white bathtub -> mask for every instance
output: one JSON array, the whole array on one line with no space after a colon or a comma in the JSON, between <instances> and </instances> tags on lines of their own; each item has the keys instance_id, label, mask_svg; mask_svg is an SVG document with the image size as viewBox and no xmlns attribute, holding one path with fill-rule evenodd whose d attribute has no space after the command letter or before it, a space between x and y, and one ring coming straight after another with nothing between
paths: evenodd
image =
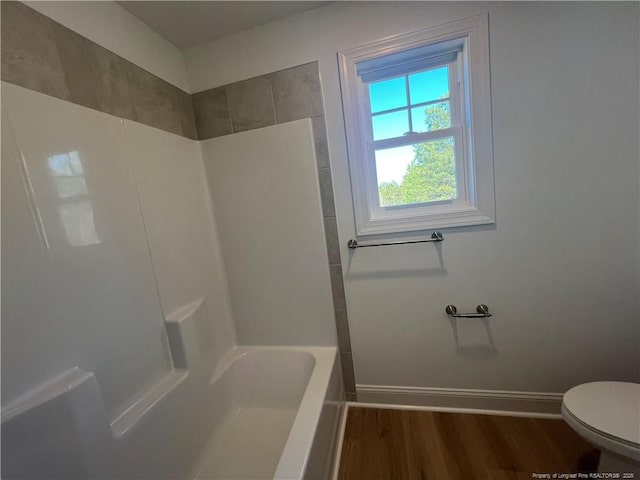
<instances>
[{"instance_id":1,"label":"white bathtub","mask_svg":"<svg viewBox=\"0 0 640 480\"><path fill-rule=\"evenodd\" d=\"M222 360L211 380L208 395L214 417L211 434L202 447L190 477L197 480L214 479L296 479L329 478L332 467L339 419L344 396L336 348L312 347L236 347Z\"/></svg>"},{"instance_id":2,"label":"white bathtub","mask_svg":"<svg viewBox=\"0 0 640 480\"><path fill-rule=\"evenodd\" d=\"M216 367L212 375L204 362L198 364L197 354L187 355L186 363L194 366L179 372L181 380L142 405L135 405L138 415L124 428L109 422L95 375L75 368L2 412L2 478L28 479L115 478L148 480L261 479L329 479L332 472L339 420L344 399L339 360L335 348L313 347L236 347L228 353ZM197 351L197 338L187 338L187 354ZM185 328L185 337L195 335L196 329Z\"/></svg>"}]
</instances>

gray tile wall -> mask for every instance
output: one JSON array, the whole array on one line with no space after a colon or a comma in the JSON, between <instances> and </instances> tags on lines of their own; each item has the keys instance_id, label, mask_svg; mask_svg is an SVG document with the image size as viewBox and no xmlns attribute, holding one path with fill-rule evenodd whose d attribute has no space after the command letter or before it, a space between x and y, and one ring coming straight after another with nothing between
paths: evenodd
<instances>
[{"instance_id":1,"label":"gray tile wall","mask_svg":"<svg viewBox=\"0 0 640 480\"><path fill-rule=\"evenodd\" d=\"M191 96L187 93L19 2L13 1L1 1L1 75L2 80L80 105L141 123L193 139L197 136Z\"/></svg>"},{"instance_id":2,"label":"gray tile wall","mask_svg":"<svg viewBox=\"0 0 640 480\"><path fill-rule=\"evenodd\" d=\"M348 400L356 400L356 393L347 314L333 192L322 97L319 75L318 62L313 62L194 94L193 101L199 140L201 140L305 118L312 119L325 231L325 238L329 261L336 324L338 335L340 357Z\"/></svg>"},{"instance_id":3,"label":"gray tile wall","mask_svg":"<svg viewBox=\"0 0 640 480\"><path fill-rule=\"evenodd\" d=\"M1 80L64 100L190 138L202 140L305 118L312 119L322 206L341 364L348 400L355 400L356 393L343 280L321 88L317 61L190 95L174 86L19 2L1 1Z\"/></svg>"}]
</instances>

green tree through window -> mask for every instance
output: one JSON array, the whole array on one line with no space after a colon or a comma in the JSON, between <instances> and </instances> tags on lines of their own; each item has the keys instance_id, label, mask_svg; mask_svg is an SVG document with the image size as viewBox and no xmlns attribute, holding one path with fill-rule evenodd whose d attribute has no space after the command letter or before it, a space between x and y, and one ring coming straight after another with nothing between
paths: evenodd
<instances>
[{"instance_id":1,"label":"green tree through window","mask_svg":"<svg viewBox=\"0 0 640 480\"><path fill-rule=\"evenodd\" d=\"M409 164L401 182L385 182L379 185L380 206L390 206L412 204L456 199L456 184L454 142L452 137L447 137L413 145L414 157ZM444 104L435 104L425 108L425 122L428 131L444 129L451 125L449 108Z\"/></svg>"}]
</instances>

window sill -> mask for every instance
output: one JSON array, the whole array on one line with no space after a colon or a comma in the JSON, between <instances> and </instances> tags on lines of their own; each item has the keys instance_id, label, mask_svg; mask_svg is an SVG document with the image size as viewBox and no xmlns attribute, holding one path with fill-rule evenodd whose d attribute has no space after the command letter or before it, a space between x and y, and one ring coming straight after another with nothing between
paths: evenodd
<instances>
[{"instance_id":1,"label":"window sill","mask_svg":"<svg viewBox=\"0 0 640 480\"><path fill-rule=\"evenodd\" d=\"M477 225L494 224L495 220L492 216L485 213L474 207L469 207L453 211L449 211L402 218L362 219L356 219L356 232L357 236L363 236L437 229Z\"/></svg>"}]
</instances>

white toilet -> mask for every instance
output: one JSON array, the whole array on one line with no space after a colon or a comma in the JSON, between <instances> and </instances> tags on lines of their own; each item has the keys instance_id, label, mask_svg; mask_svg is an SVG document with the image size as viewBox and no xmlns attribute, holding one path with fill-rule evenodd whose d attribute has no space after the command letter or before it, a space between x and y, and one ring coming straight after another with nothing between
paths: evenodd
<instances>
[{"instance_id":1,"label":"white toilet","mask_svg":"<svg viewBox=\"0 0 640 480\"><path fill-rule=\"evenodd\" d=\"M640 479L640 384L621 382L593 382L574 387L565 393L562 406L562 417L575 431L601 451L598 472L634 473L636 475L625 477Z\"/></svg>"}]
</instances>

